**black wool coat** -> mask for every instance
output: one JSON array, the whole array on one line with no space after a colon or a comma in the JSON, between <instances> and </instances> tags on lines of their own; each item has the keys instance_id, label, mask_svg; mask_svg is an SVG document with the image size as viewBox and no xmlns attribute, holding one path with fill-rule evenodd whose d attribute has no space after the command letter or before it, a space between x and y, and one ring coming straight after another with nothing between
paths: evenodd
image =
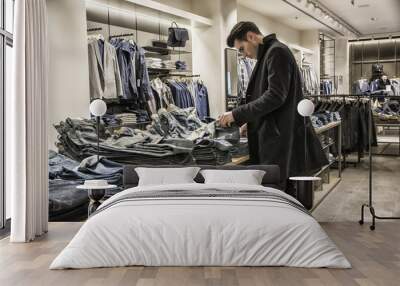
<instances>
[{"instance_id":1,"label":"black wool coat","mask_svg":"<svg viewBox=\"0 0 400 286\"><path fill-rule=\"evenodd\" d=\"M233 111L234 120L239 126L248 123L248 135L250 158L252 164L278 164L281 169L281 179L283 183L289 176L305 175L329 163L308 117L304 123L304 118L297 111L297 105L304 98L302 88L300 71L293 55L287 46L277 40L274 33L265 37L258 50L258 60L251 77L246 94L246 104L240 106ZM305 144L305 132L307 132L306 142ZM305 153L308 159L305 163Z\"/></svg>"}]
</instances>

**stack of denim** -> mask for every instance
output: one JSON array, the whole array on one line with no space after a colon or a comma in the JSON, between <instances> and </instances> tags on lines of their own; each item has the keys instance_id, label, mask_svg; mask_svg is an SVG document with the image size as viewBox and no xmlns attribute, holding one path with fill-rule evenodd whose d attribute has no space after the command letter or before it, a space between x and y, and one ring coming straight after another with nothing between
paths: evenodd
<instances>
[{"instance_id":1,"label":"stack of denim","mask_svg":"<svg viewBox=\"0 0 400 286\"><path fill-rule=\"evenodd\" d=\"M100 135L99 154L110 160L121 163L134 164L190 164L196 159L193 142L200 139L215 137L215 123L203 123L198 117L195 108L181 109L171 105L168 111L164 109L160 109L157 115L153 115L153 123L148 126L146 131L124 127L112 130L105 131L103 125L100 126ZM79 161L87 157L97 154L97 137L95 123L93 120L74 120L68 118L65 122L61 122L56 128L59 134L59 142L58 146L60 153ZM223 160L218 157L220 152L217 157L214 155L216 161L220 162ZM216 146L208 146L209 148L220 149ZM224 161L229 159L226 155Z\"/></svg>"},{"instance_id":2,"label":"stack of denim","mask_svg":"<svg viewBox=\"0 0 400 286\"><path fill-rule=\"evenodd\" d=\"M399 121L400 119L400 105L399 101L395 100L387 100L386 102L382 103L378 102L378 99L374 104L374 113L379 119L386 120L394 120Z\"/></svg>"},{"instance_id":3,"label":"stack of denim","mask_svg":"<svg viewBox=\"0 0 400 286\"><path fill-rule=\"evenodd\" d=\"M199 118L195 109L193 108L182 109L175 107L177 106L170 105L168 109L160 109L157 116L153 116L153 123L147 128L151 133L160 135L164 138L184 138L193 141L200 138L209 137L213 138L215 135L215 124L211 123L207 124L202 122Z\"/></svg>"},{"instance_id":4,"label":"stack of denim","mask_svg":"<svg viewBox=\"0 0 400 286\"><path fill-rule=\"evenodd\" d=\"M153 162L155 164L161 163L166 164L181 164L190 161L190 149L172 145L159 143L162 139L160 135L152 134L149 132L128 128L124 128L122 134L118 133L107 134L100 127L100 135L99 154L113 161L121 163L129 163L133 164L144 163L148 164ZM59 134L59 141L58 148L61 153L78 161L90 156L97 154L97 135L94 121L86 120L75 120L67 118L65 122L61 122L56 128Z\"/></svg>"},{"instance_id":5,"label":"stack of denim","mask_svg":"<svg viewBox=\"0 0 400 286\"><path fill-rule=\"evenodd\" d=\"M87 207L89 199L86 191L76 189L76 187L84 182L84 180L99 179L103 179L108 181L108 183L122 186L122 165L112 162L101 157L99 163L96 156L88 157L80 163L54 151L49 151L49 217L51 221L61 221L81 220L87 218ZM112 195L122 190L120 187L107 192L107 196Z\"/></svg>"},{"instance_id":6,"label":"stack of denim","mask_svg":"<svg viewBox=\"0 0 400 286\"><path fill-rule=\"evenodd\" d=\"M319 112L315 113L311 116L311 120L314 127L317 128L323 127L323 126L333 122L340 121L341 119L339 112L338 112L322 111L324 112Z\"/></svg>"},{"instance_id":7,"label":"stack of denim","mask_svg":"<svg viewBox=\"0 0 400 286\"><path fill-rule=\"evenodd\" d=\"M186 62L185 61L181 61L179 60L175 62L175 68L178 70L186 70L187 68Z\"/></svg>"},{"instance_id":8,"label":"stack of denim","mask_svg":"<svg viewBox=\"0 0 400 286\"><path fill-rule=\"evenodd\" d=\"M232 157L230 151L232 148L232 144L225 140L221 139L200 139L197 140L193 149L193 156L196 164L201 165L223 165L231 161Z\"/></svg>"}]
</instances>

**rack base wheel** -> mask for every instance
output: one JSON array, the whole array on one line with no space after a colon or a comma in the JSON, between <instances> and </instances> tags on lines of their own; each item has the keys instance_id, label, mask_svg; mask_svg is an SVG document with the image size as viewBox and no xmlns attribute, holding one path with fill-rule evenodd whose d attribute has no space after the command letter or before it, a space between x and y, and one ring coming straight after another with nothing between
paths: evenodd
<instances>
[{"instance_id":1,"label":"rack base wheel","mask_svg":"<svg viewBox=\"0 0 400 286\"><path fill-rule=\"evenodd\" d=\"M364 221L363 220L359 220L359 224L362 225L364 224Z\"/></svg>"},{"instance_id":2,"label":"rack base wheel","mask_svg":"<svg viewBox=\"0 0 400 286\"><path fill-rule=\"evenodd\" d=\"M371 231L375 230L375 226L373 225L371 225L370 228L370 230L373 230Z\"/></svg>"}]
</instances>

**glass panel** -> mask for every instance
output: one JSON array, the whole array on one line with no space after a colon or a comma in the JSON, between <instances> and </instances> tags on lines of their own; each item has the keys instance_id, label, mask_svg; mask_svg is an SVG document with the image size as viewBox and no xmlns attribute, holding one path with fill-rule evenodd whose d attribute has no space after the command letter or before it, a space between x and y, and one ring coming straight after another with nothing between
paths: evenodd
<instances>
[{"instance_id":1,"label":"glass panel","mask_svg":"<svg viewBox=\"0 0 400 286\"><path fill-rule=\"evenodd\" d=\"M4 105L3 82L3 68L0 68L0 228L4 227L5 208L4 191L4 172L3 168L4 156L4 148L3 144L4 140ZM4 63L3 54L4 36L0 36L0 67L3 67Z\"/></svg>"},{"instance_id":2,"label":"glass panel","mask_svg":"<svg viewBox=\"0 0 400 286\"><path fill-rule=\"evenodd\" d=\"M361 61L362 59L362 46L363 48L362 44L356 44L352 45L353 47L353 60L356 61Z\"/></svg>"},{"instance_id":3,"label":"glass panel","mask_svg":"<svg viewBox=\"0 0 400 286\"><path fill-rule=\"evenodd\" d=\"M5 72L5 99L10 98L12 90L12 74L13 62L12 51L12 47L11 47L7 45L6 48L6 56L5 65L6 63ZM6 209L5 213L6 215L6 219L10 218L11 216L11 197L10 188L6 188L5 195L5 202ZM7 170L7 168L4 169ZM7 105L7 100L6 103Z\"/></svg>"},{"instance_id":4,"label":"glass panel","mask_svg":"<svg viewBox=\"0 0 400 286\"><path fill-rule=\"evenodd\" d=\"M4 28L2 26L2 22L3 18L2 20L3 13L2 8L1 2L2 4L2 0L0 0L0 29Z\"/></svg>"},{"instance_id":5,"label":"glass panel","mask_svg":"<svg viewBox=\"0 0 400 286\"><path fill-rule=\"evenodd\" d=\"M397 60L400 60L400 40L396 40L396 56Z\"/></svg>"},{"instance_id":6,"label":"glass panel","mask_svg":"<svg viewBox=\"0 0 400 286\"><path fill-rule=\"evenodd\" d=\"M379 59L382 60L393 60L395 57L395 42L393 41L380 41L379 46Z\"/></svg>"},{"instance_id":7,"label":"glass panel","mask_svg":"<svg viewBox=\"0 0 400 286\"><path fill-rule=\"evenodd\" d=\"M353 82L361 78L362 74L361 69L362 65L360 64L354 64L353 63L351 72L352 80L351 82Z\"/></svg>"},{"instance_id":8,"label":"glass panel","mask_svg":"<svg viewBox=\"0 0 400 286\"><path fill-rule=\"evenodd\" d=\"M363 61L374 61L378 59L378 44L375 40L375 42L367 43L364 44Z\"/></svg>"},{"instance_id":9,"label":"glass panel","mask_svg":"<svg viewBox=\"0 0 400 286\"><path fill-rule=\"evenodd\" d=\"M14 0L5 0L5 18L6 22L5 24L5 28L8 32L13 33L13 29L14 11Z\"/></svg>"},{"instance_id":10,"label":"glass panel","mask_svg":"<svg viewBox=\"0 0 400 286\"><path fill-rule=\"evenodd\" d=\"M383 72L390 78L394 78L396 74L396 64L394 63L382 63L383 67Z\"/></svg>"},{"instance_id":11,"label":"glass panel","mask_svg":"<svg viewBox=\"0 0 400 286\"><path fill-rule=\"evenodd\" d=\"M372 75L372 66L373 64L371 63L367 63L369 64L363 64L362 69L362 77L364 78L371 79Z\"/></svg>"}]
</instances>

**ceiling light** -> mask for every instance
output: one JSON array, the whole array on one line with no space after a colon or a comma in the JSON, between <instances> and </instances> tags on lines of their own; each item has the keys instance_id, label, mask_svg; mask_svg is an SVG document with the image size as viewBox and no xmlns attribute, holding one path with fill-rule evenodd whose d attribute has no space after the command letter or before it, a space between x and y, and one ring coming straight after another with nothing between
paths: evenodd
<instances>
[{"instance_id":1,"label":"ceiling light","mask_svg":"<svg viewBox=\"0 0 400 286\"><path fill-rule=\"evenodd\" d=\"M374 17L371 17L370 20L372 21L376 21L378 19Z\"/></svg>"},{"instance_id":2,"label":"ceiling light","mask_svg":"<svg viewBox=\"0 0 400 286\"><path fill-rule=\"evenodd\" d=\"M363 5L358 5L358 8L367 8L371 6L368 4L361 4Z\"/></svg>"}]
</instances>

